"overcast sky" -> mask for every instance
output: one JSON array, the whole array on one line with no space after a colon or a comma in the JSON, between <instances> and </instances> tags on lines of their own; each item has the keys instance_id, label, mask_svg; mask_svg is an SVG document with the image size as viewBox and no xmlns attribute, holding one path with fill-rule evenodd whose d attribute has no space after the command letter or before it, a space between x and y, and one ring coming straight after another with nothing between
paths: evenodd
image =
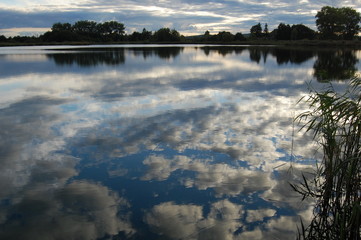
<instances>
[{"instance_id":1,"label":"overcast sky","mask_svg":"<svg viewBox=\"0 0 361 240\"><path fill-rule=\"evenodd\" d=\"M269 30L276 28L279 23L296 24L301 23L315 29L315 15L324 5L339 7L350 6L361 12L361 0L270 0L266 1L256 0L222 0L218 1L206 0L88 0L0 0L0 35L24 35L41 34L50 29L53 23L60 22L73 23L80 20L89 20L100 22L115 20L125 24L126 32L140 31L144 28L153 31L163 27L174 28L184 35L201 34L208 30L212 33L224 31L248 33L251 26L259 22L263 25L268 22Z\"/></svg>"}]
</instances>

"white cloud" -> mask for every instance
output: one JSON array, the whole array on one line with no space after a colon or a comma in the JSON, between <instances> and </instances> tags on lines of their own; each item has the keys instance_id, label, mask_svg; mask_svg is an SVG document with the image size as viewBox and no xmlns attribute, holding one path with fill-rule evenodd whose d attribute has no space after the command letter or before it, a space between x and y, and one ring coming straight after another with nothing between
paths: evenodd
<instances>
[{"instance_id":1,"label":"white cloud","mask_svg":"<svg viewBox=\"0 0 361 240\"><path fill-rule=\"evenodd\" d=\"M177 205L171 202L167 202L159 205L154 206L152 210L146 216L145 221L150 225L155 228L160 235L164 235L172 239L180 239L188 237L194 234L197 230L197 224L203 219L202 208L201 206L191 205Z\"/></svg>"},{"instance_id":2,"label":"white cloud","mask_svg":"<svg viewBox=\"0 0 361 240\"><path fill-rule=\"evenodd\" d=\"M146 221L153 229L157 233L172 239L181 239L185 238L190 239L210 240L223 239L234 239L236 230L242 226L240 220L243 214L242 207L227 200L222 200L212 204L208 216L203 216L203 207L189 204L185 205L177 204L173 202L166 202L155 206L151 211L146 214Z\"/></svg>"},{"instance_id":3,"label":"white cloud","mask_svg":"<svg viewBox=\"0 0 361 240\"><path fill-rule=\"evenodd\" d=\"M201 190L213 188L218 196L226 195L233 196L241 194L247 194L259 191L270 189L274 182L271 178L271 174L259 171L252 171L241 167L233 168L226 164L215 164L209 160L194 159L184 156L176 156L172 159L167 159L162 156L157 156L151 155L142 162L149 168L142 179L145 180L164 180L168 178L173 171L180 170L186 170L193 171L197 174L194 179L188 179L183 183L188 187L196 187Z\"/></svg>"},{"instance_id":4,"label":"white cloud","mask_svg":"<svg viewBox=\"0 0 361 240\"><path fill-rule=\"evenodd\" d=\"M299 221L298 217L284 216L278 217L274 216L275 211L270 209L260 209L256 211L244 211L242 206L234 203L228 200L220 200L209 205L210 210L208 214L204 215L202 206L190 204L178 204L174 202L165 202L155 206L148 212L146 213L145 222L150 225L153 232L171 239L185 239L214 240L219 239L232 240L249 239L253 240L270 239L288 239L294 237L297 232L296 226ZM262 220L265 216L270 218L262 224L257 226L252 230L248 229L243 220L245 214L252 214L252 220Z\"/></svg>"},{"instance_id":5,"label":"white cloud","mask_svg":"<svg viewBox=\"0 0 361 240\"><path fill-rule=\"evenodd\" d=\"M264 218L268 217L272 217L275 215L276 211L277 210L271 209L259 209L257 210L247 210L247 214L246 221L249 222L264 221Z\"/></svg>"}]
</instances>

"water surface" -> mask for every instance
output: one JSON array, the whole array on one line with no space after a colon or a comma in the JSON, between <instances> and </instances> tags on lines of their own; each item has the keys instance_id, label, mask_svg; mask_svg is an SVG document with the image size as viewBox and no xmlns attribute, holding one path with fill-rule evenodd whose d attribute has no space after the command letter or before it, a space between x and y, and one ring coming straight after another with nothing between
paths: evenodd
<instances>
[{"instance_id":1,"label":"water surface","mask_svg":"<svg viewBox=\"0 0 361 240\"><path fill-rule=\"evenodd\" d=\"M312 206L289 187L289 183L301 180L301 172L310 172L315 159L315 144L293 124L293 118L306 109L305 105L297 103L301 97L308 94L307 82L318 89L331 80L336 87L341 87L345 81L359 72L359 51L347 50L220 46L149 46L21 47L0 49L0 239L294 239L301 216L307 222L312 213Z\"/></svg>"}]
</instances>

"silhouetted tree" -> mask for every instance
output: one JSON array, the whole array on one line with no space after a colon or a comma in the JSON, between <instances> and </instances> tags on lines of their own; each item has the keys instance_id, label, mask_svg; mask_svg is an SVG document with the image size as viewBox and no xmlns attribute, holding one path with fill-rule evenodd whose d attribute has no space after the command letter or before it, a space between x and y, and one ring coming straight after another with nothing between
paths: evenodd
<instances>
[{"instance_id":1,"label":"silhouetted tree","mask_svg":"<svg viewBox=\"0 0 361 240\"><path fill-rule=\"evenodd\" d=\"M234 39L234 35L232 33L224 31L220 32L217 35L217 40L221 42L232 42Z\"/></svg>"},{"instance_id":2,"label":"silhouetted tree","mask_svg":"<svg viewBox=\"0 0 361 240\"><path fill-rule=\"evenodd\" d=\"M69 23L61 23L60 22L53 24L53 25L51 29L53 31L44 33L40 38L42 41L49 42L55 42L74 41L79 41L81 38L81 36L74 32L73 29L72 25Z\"/></svg>"},{"instance_id":3,"label":"silhouetted tree","mask_svg":"<svg viewBox=\"0 0 361 240\"><path fill-rule=\"evenodd\" d=\"M99 23L97 27L98 27L98 32L100 32L102 34L106 34L110 35L114 34L119 35L123 35L125 31L124 31L125 29L124 24L120 23L116 21L107 21L109 22Z\"/></svg>"},{"instance_id":4,"label":"silhouetted tree","mask_svg":"<svg viewBox=\"0 0 361 240\"><path fill-rule=\"evenodd\" d=\"M0 42L6 42L7 40L7 39L4 35L0 35Z\"/></svg>"},{"instance_id":5,"label":"silhouetted tree","mask_svg":"<svg viewBox=\"0 0 361 240\"><path fill-rule=\"evenodd\" d=\"M86 34L90 35L99 33L99 29L96 22L92 21L84 20L80 20L82 21L77 21L73 26L74 31L80 34Z\"/></svg>"},{"instance_id":6,"label":"silhouetted tree","mask_svg":"<svg viewBox=\"0 0 361 240\"><path fill-rule=\"evenodd\" d=\"M291 30L291 37L290 35L291 40L298 40L307 39L311 40L315 38L316 32L308 27L302 24L298 24L296 25L292 25Z\"/></svg>"},{"instance_id":7,"label":"silhouetted tree","mask_svg":"<svg viewBox=\"0 0 361 240\"><path fill-rule=\"evenodd\" d=\"M11 42L28 43L37 43L39 40L40 39L33 36L29 37L31 36L15 36L13 37L9 37L8 41L9 40Z\"/></svg>"},{"instance_id":8,"label":"silhouetted tree","mask_svg":"<svg viewBox=\"0 0 361 240\"><path fill-rule=\"evenodd\" d=\"M253 38L258 38L262 37L262 27L260 23L257 24L251 27L250 31L252 39Z\"/></svg>"},{"instance_id":9,"label":"silhouetted tree","mask_svg":"<svg viewBox=\"0 0 361 240\"><path fill-rule=\"evenodd\" d=\"M235 34L234 40L239 41L246 41L246 39L242 33L240 32L239 32Z\"/></svg>"},{"instance_id":10,"label":"silhouetted tree","mask_svg":"<svg viewBox=\"0 0 361 240\"><path fill-rule=\"evenodd\" d=\"M291 28L288 24L280 23L276 31L275 38L278 40L290 40L291 38L291 33L292 29Z\"/></svg>"},{"instance_id":11,"label":"silhouetted tree","mask_svg":"<svg viewBox=\"0 0 361 240\"><path fill-rule=\"evenodd\" d=\"M202 40L207 41L209 41L211 36L210 37L210 33L207 29L207 32L206 30L203 36L202 35Z\"/></svg>"},{"instance_id":12,"label":"silhouetted tree","mask_svg":"<svg viewBox=\"0 0 361 240\"><path fill-rule=\"evenodd\" d=\"M348 40L353 39L353 37L359 33L360 29L360 28L359 24L361 20L361 16L360 13L353 9L349 7L345 7L340 9L341 15L343 19L342 18L343 26L343 38Z\"/></svg>"},{"instance_id":13,"label":"silhouetted tree","mask_svg":"<svg viewBox=\"0 0 361 240\"><path fill-rule=\"evenodd\" d=\"M269 34L268 25L266 22L264 28L263 33L265 38L269 38Z\"/></svg>"},{"instance_id":14,"label":"silhouetted tree","mask_svg":"<svg viewBox=\"0 0 361 240\"><path fill-rule=\"evenodd\" d=\"M82 39L82 37L76 33L75 33L71 31L49 31L40 36L40 39L44 42L56 42L75 41L81 41Z\"/></svg>"},{"instance_id":15,"label":"silhouetted tree","mask_svg":"<svg viewBox=\"0 0 361 240\"><path fill-rule=\"evenodd\" d=\"M337 38L346 39L352 39L360 30L359 22L361 21L361 17L360 13L353 9L349 7L336 8L328 6L324 6L316 15L316 23L317 27L321 34L322 38L327 39L339 39Z\"/></svg>"},{"instance_id":16,"label":"silhouetted tree","mask_svg":"<svg viewBox=\"0 0 361 240\"><path fill-rule=\"evenodd\" d=\"M53 32L56 31L62 32L65 31L72 31L72 25L69 23L63 23L57 22L59 23L54 23L51 29Z\"/></svg>"},{"instance_id":17,"label":"silhouetted tree","mask_svg":"<svg viewBox=\"0 0 361 240\"><path fill-rule=\"evenodd\" d=\"M144 27L141 34L141 39L142 41L146 41L150 40L152 36L152 32L151 31L147 31Z\"/></svg>"},{"instance_id":18,"label":"silhouetted tree","mask_svg":"<svg viewBox=\"0 0 361 240\"><path fill-rule=\"evenodd\" d=\"M152 36L152 32L151 31L147 31L144 27L142 31L143 32L139 32L135 31L129 36L128 40L131 41L148 41L150 40Z\"/></svg>"},{"instance_id":19,"label":"silhouetted tree","mask_svg":"<svg viewBox=\"0 0 361 240\"><path fill-rule=\"evenodd\" d=\"M134 31L128 38L129 41L142 41L142 34L140 32Z\"/></svg>"},{"instance_id":20,"label":"silhouetted tree","mask_svg":"<svg viewBox=\"0 0 361 240\"><path fill-rule=\"evenodd\" d=\"M180 34L175 29L171 30L168 28L162 28L160 29L154 33L154 40L160 42L173 42L180 41Z\"/></svg>"}]
</instances>

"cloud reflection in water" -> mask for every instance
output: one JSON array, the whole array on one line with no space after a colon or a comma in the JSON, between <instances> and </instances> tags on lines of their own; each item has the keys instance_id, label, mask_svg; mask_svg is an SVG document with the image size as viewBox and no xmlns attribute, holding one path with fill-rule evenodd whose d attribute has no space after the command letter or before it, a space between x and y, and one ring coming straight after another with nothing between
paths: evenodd
<instances>
[{"instance_id":1,"label":"cloud reflection in water","mask_svg":"<svg viewBox=\"0 0 361 240\"><path fill-rule=\"evenodd\" d=\"M0 138L1 174L0 236L43 239L61 238L94 239L110 236L141 238L151 233L173 239L181 238L196 239L285 239L293 235L300 216L307 217L312 211L307 202L301 204L298 196L289 187L288 182L301 179L301 171L309 171L309 159L314 158L314 147L307 137L294 130L291 119L305 107L295 104L307 91L303 83L313 77L314 52L310 51L299 56L296 50L280 56L278 51L241 48L236 50L219 48L207 49L185 47L162 52L155 49L125 49L114 54L103 53L98 61L96 57L85 61L83 56L57 55L74 53L57 53L46 58L37 57L37 64L16 73L12 70L25 64L14 55L10 58L2 58L6 66L13 65L14 69L5 69L1 81ZM294 140L293 156L291 156L292 136ZM143 196L147 203L142 202L139 196ZM107 59L110 55L116 59Z\"/></svg>"}]
</instances>

